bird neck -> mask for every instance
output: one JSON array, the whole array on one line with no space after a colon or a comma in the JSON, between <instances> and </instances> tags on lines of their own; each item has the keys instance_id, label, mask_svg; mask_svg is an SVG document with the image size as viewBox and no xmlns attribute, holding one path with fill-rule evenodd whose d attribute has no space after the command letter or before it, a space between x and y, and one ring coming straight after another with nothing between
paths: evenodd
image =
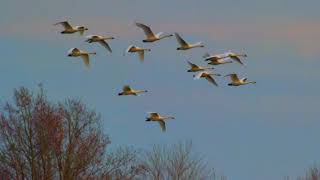
<instances>
[{"instance_id":1,"label":"bird neck","mask_svg":"<svg viewBox=\"0 0 320 180\"><path fill-rule=\"evenodd\" d=\"M163 119L174 119L174 117L170 116L166 117L163 117Z\"/></svg>"},{"instance_id":2,"label":"bird neck","mask_svg":"<svg viewBox=\"0 0 320 180\"><path fill-rule=\"evenodd\" d=\"M167 38L173 36L171 35L165 35L158 38L161 39Z\"/></svg>"},{"instance_id":3,"label":"bird neck","mask_svg":"<svg viewBox=\"0 0 320 180\"><path fill-rule=\"evenodd\" d=\"M200 42L199 43L195 43L195 44L191 46L193 47L203 47L202 43Z\"/></svg>"},{"instance_id":4,"label":"bird neck","mask_svg":"<svg viewBox=\"0 0 320 180\"><path fill-rule=\"evenodd\" d=\"M148 91L145 90L136 90L133 92L138 93L143 93Z\"/></svg>"}]
</instances>

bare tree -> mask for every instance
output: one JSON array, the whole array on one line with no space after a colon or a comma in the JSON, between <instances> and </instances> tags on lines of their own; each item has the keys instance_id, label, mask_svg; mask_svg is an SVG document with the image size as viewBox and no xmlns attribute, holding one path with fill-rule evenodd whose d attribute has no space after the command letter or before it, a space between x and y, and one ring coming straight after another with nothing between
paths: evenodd
<instances>
[{"instance_id":1,"label":"bare tree","mask_svg":"<svg viewBox=\"0 0 320 180\"><path fill-rule=\"evenodd\" d=\"M320 180L320 170L316 167L311 167L306 174L305 177L300 177L296 179L300 180Z\"/></svg>"},{"instance_id":2,"label":"bare tree","mask_svg":"<svg viewBox=\"0 0 320 180\"><path fill-rule=\"evenodd\" d=\"M34 94L24 87L14 91L14 97L13 101L6 103L0 111L0 176L9 179L99 179L103 178L108 179L133 179L137 174L141 173L139 166L135 164L135 153L124 149L110 154L106 154L106 148L110 142L109 138L100 130L100 116L90 110L78 100L70 99L62 103L53 104L48 101L41 86L38 94Z\"/></svg>"},{"instance_id":3,"label":"bare tree","mask_svg":"<svg viewBox=\"0 0 320 180\"><path fill-rule=\"evenodd\" d=\"M225 179L225 177L220 177L216 175L214 169L209 168L203 159L193 153L192 152L192 144L193 143L189 142L182 143L176 144L170 147L156 145L151 152L146 152L144 159L144 165L147 172L145 174L146 179L163 180L196 180L194 179L201 180L211 179L214 180L221 179Z\"/></svg>"}]
</instances>

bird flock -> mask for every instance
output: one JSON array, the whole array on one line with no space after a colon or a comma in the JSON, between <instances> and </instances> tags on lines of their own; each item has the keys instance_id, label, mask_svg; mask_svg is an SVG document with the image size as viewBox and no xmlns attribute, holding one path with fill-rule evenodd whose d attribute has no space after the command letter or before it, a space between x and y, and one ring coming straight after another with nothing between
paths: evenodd
<instances>
[{"instance_id":1,"label":"bird flock","mask_svg":"<svg viewBox=\"0 0 320 180\"><path fill-rule=\"evenodd\" d=\"M186 61L191 68L186 72L198 73L193 75L194 80L205 78L209 82L216 86L218 86L217 82L215 81L214 76L220 76L222 75L213 72L214 66L236 62L244 66L243 59L247 57L247 54L236 53L230 50L219 54L212 54L206 53L203 57L204 61L208 62L208 66L204 67L200 66L189 61ZM184 51L189 50L195 48L201 48L205 47L202 42L190 43L186 41L176 32L172 34L167 34L160 32L156 34L152 31L150 27L142 23L135 22L135 25L143 31L145 35L145 39L142 40L142 42L147 43L151 43L175 36L176 40L179 45L176 50L180 51ZM112 53L112 49L108 43L109 40L112 40L116 38L110 36L94 35L87 35L85 42L90 43L98 43L104 47L110 53ZM84 26L72 26L68 21L64 21L53 24L56 25L61 25L64 29L60 34L71 34L79 32L81 36L89 29ZM86 67L89 68L90 66L90 56L96 54L96 52L89 52L75 48L71 48L68 52L68 56L73 57L81 57ZM145 121L153 121L158 122L162 130L162 131L166 131L166 120L175 119L174 117L170 116L163 116L158 113L154 112L148 112L148 116ZM230 83L227 84L230 86L239 86L249 84L255 84L255 81L247 81L247 78L239 78L236 73L232 73L224 76L225 77L230 77ZM131 45L126 49L125 53L135 53L139 55L139 58L143 63L145 55L145 52L149 52L152 50L149 48L145 48L139 47L135 45ZM131 95L136 96L143 93L147 93L147 90L137 90L133 89L128 85L124 85L121 92L117 94L120 96L126 96Z\"/></svg>"}]
</instances>

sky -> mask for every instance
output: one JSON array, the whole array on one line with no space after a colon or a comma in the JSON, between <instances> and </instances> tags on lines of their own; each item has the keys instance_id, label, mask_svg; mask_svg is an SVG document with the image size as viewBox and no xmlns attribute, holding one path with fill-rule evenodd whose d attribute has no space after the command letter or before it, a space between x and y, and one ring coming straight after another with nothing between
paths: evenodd
<instances>
[{"instance_id":1,"label":"sky","mask_svg":"<svg viewBox=\"0 0 320 180\"><path fill-rule=\"evenodd\" d=\"M0 102L9 101L13 94L13 89L24 86L36 91L38 83L43 84L51 100L60 101L71 97L80 99L101 114L104 132L110 136L113 147L128 145L143 149L149 149L155 144L173 144L183 141L192 140L196 152L206 157L206 161L220 173L232 180L260 180L281 179L285 176L296 177L304 174L308 167L319 163L320 145L319 141L320 131L319 111L320 101L319 67L320 43L320 1L276 0L261 1L247 0L156 0L152 1L138 0L30 0L26 1L10 0L0 0L0 47L1 51L0 82ZM229 79L220 77L216 78L220 87L216 87L204 80L193 81L192 74L187 72L187 60L202 65L206 64L202 58L205 52L218 53L228 50L248 53L248 58L244 60L245 66L234 63L216 67L214 71L223 75L234 72L241 76L257 82L257 84L238 87L227 87ZM175 38L168 38L152 44L141 43L144 36L141 30L134 26L135 21L150 25L155 32L178 32L189 42L203 41L205 47L182 52L176 51L177 43ZM89 30L86 34L97 34L115 36L110 45L114 51L111 55L99 45L84 43L85 37L78 34L60 35L61 27L52 24L68 19L72 24L88 26ZM156 111L165 115L174 115L176 119L167 122L167 132L162 133L157 123L146 123L145 118L150 111ZM67 57L67 51L74 47L98 53L91 58L91 69L86 69L80 59ZM145 62L141 63L135 55L123 56L123 52L130 44L151 48L152 52L145 54ZM118 97L117 94L126 83L137 89L147 89L149 93L136 97Z\"/></svg>"}]
</instances>

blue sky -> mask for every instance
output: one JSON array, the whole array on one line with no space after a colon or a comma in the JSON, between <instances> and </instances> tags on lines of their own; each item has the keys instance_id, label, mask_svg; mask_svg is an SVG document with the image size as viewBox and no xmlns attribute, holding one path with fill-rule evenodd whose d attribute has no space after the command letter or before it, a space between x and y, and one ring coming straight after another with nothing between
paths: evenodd
<instances>
[{"instance_id":1,"label":"blue sky","mask_svg":"<svg viewBox=\"0 0 320 180\"><path fill-rule=\"evenodd\" d=\"M263 1L244 0L240 1L230 0L225 1L197 0L174 1L114 0L69 1L63 0L31 0L27 1L9 0L1 0L0 13L0 46L2 55L0 70L1 79L0 100L4 101L11 97L13 88L25 86L35 90L37 83L43 83L52 100L62 100L67 97L80 98L102 114L104 131L110 135L113 145L132 145L138 148L148 149L154 144L170 144L192 139L196 151L207 157L207 161L220 173L232 180L258 180L281 179L287 175L294 177L303 174L308 167L319 161L320 144L318 142L320 133L319 108L320 104L319 65L320 30L319 11L320 1L275 0ZM203 80L194 81L191 74L186 72L188 67L186 59L202 65L206 64L201 57L206 51L218 53L230 49L248 54L244 67L235 63L217 67L216 72L223 74L235 72L257 82L257 84L234 88L226 86L228 79L218 78L219 88L215 87ZM179 32L187 41L203 41L207 48L180 52L175 51L177 44L174 38L163 40L154 44L142 44L143 33L132 24L137 21L151 25L154 31ZM115 53L109 54L100 45L88 45L80 35L59 35L61 28L51 24L66 19L75 24L83 24L89 27L89 34L113 35L118 38L109 42ZM145 123L146 112L157 111L163 114L173 115L177 118L167 123L167 133L162 133L157 124ZM79 59L66 57L66 52L73 47L97 52L97 56L91 58L92 67L87 71ZM145 62L141 63L135 55L122 56L123 50L130 44L149 47L153 50L145 56ZM137 97L118 97L117 94L126 83L136 88L147 89L150 93Z\"/></svg>"}]
</instances>

